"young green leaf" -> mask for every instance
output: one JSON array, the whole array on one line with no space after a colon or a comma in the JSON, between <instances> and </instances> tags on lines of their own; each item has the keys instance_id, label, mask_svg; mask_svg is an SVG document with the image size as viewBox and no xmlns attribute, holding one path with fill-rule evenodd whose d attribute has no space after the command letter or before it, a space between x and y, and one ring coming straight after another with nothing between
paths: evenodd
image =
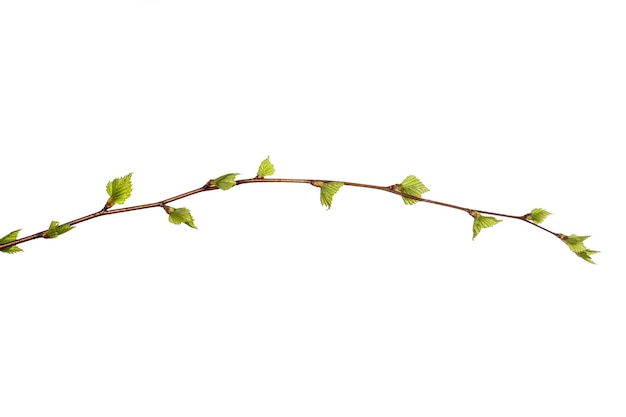
<instances>
[{"instance_id":1,"label":"young green leaf","mask_svg":"<svg viewBox=\"0 0 626 417\"><path fill-rule=\"evenodd\" d=\"M595 264L595 263L590 256L600 252L599 251L592 250L588 249L585 250L580 252L576 252L576 255L586 261L590 263Z\"/></svg>"},{"instance_id":2,"label":"young green leaf","mask_svg":"<svg viewBox=\"0 0 626 417\"><path fill-rule=\"evenodd\" d=\"M231 188L236 185L235 177L241 174L237 173L229 173L212 180L208 183L217 187L223 190L227 190Z\"/></svg>"},{"instance_id":3,"label":"young green leaf","mask_svg":"<svg viewBox=\"0 0 626 417\"><path fill-rule=\"evenodd\" d=\"M473 228L473 241L478 234L479 234L482 229L491 227L502 221L497 219L493 217L483 216L479 213L474 211L470 214L474 217Z\"/></svg>"},{"instance_id":4,"label":"young green leaf","mask_svg":"<svg viewBox=\"0 0 626 417\"><path fill-rule=\"evenodd\" d=\"M116 204L122 204L130 197L132 190L132 183L131 181L132 173L130 173L124 177L116 178L108 183L106 189L109 196L110 196L107 202L105 207L109 208Z\"/></svg>"},{"instance_id":5,"label":"young green leaf","mask_svg":"<svg viewBox=\"0 0 626 417\"><path fill-rule=\"evenodd\" d=\"M185 208L180 208L176 209L172 207L166 206L165 205L165 209L169 214L168 220L172 223L177 225L183 223L193 228L197 229L194 223L194 220L190 213L189 209Z\"/></svg>"},{"instance_id":6,"label":"young green leaf","mask_svg":"<svg viewBox=\"0 0 626 417\"><path fill-rule=\"evenodd\" d=\"M67 232L75 227L68 224L64 224L60 225L57 221L52 221L50 224L49 228L43 235L44 238L55 238L62 234Z\"/></svg>"},{"instance_id":7,"label":"young green leaf","mask_svg":"<svg viewBox=\"0 0 626 417\"><path fill-rule=\"evenodd\" d=\"M568 235L558 234L558 236L562 241L566 243L570 250L571 250L578 256L586 261L590 263L595 264L595 263L590 256L600 252L586 248L584 241L591 236L579 236L574 234Z\"/></svg>"},{"instance_id":8,"label":"young green leaf","mask_svg":"<svg viewBox=\"0 0 626 417\"><path fill-rule=\"evenodd\" d=\"M539 224L543 222L551 213L541 208L535 208L531 210L531 212L526 215L526 219L536 224Z\"/></svg>"},{"instance_id":9,"label":"young green leaf","mask_svg":"<svg viewBox=\"0 0 626 417\"><path fill-rule=\"evenodd\" d=\"M587 250L583 242L591 236L580 236L573 234L571 235L562 237L562 239L568 246L573 252L578 253Z\"/></svg>"},{"instance_id":10,"label":"young green leaf","mask_svg":"<svg viewBox=\"0 0 626 417\"><path fill-rule=\"evenodd\" d=\"M394 188L402 193L406 194L420 198L423 193L430 191L419 179L412 175L409 175L403 180L401 184L397 185ZM414 205L418 200L413 199L402 196L404 203L408 205Z\"/></svg>"},{"instance_id":11,"label":"young green leaf","mask_svg":"<svg viewBox=\"0 0 626 417\"><path fill-rule=\"evenodd\" d=\"M21 230L22 229L18 229L13 231L1 238L0 239L0 244L3 244L15 241L17 238L18 234ZM13 245L0 250L1 251L5 253L15 253L20 252L23 250L18 247L19 246Z\"/></svg>"},{"instance_id":12,"label":"young green leaf","mask_svg":"<svg viewBox=\"0 0 626 417\"><path fill-rule=\"evenodd\" d=\"M257 178L262 178L273 175L275 173L275 169L273 165L270 161L268 156L267 158L262 161L259 167L257 174Z\"/></svg>"},{"instance_id":13,"label":"young green leaf","mask_svg":"<svg viewBox=\"0 0 626 417\"><path fill-rule=\"evenodd\" d=\"M327 210L331 208L333 197L337 192L344 184L342 182L333 181L329 182L324 182L320 187L320 200L322 205L327 207Z\"/></svg>"}]
</instances>

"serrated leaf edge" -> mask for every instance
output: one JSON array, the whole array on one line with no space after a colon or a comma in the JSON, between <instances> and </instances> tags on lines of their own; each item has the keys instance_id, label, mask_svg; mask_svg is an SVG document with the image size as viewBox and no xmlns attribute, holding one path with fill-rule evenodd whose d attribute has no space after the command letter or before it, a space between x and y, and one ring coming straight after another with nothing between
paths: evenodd
<instances>
[{"instance_id":1,"label":"serrated leaf edge","mask_svg":"<svg viewBox=\"0 0 626 417\"><path fill-rule=\"evenodd\" d=\"M344 184L343 182L335 181L330 181L322 183L320 186L319 184L320 190L320 201L323 206L327 207L327 211L331 208L334 195L338 192L338 191Z\"/></svg>"},{"instance_id":2,"label":"serrated leaf edge","mask_svg":"<svg viewBox=\"0 0 626 417\"><path fill-rule=\"evenodd\" d=\"M267 158L262 161L257 171L257 175L256 178L265 178L265 177L273 175L275 173L275 169L268 156Z\"/></svg>"}]
</instances>

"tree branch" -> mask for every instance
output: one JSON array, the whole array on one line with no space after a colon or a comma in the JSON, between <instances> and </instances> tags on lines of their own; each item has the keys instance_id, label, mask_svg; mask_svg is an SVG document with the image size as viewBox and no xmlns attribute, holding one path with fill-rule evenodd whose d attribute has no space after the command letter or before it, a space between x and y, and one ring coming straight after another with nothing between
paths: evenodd
<instances>
[{"instance_id":1,"label":"tree branch","mask_svg":"<svg viewBox=\"0 0 626 417\"><path fill-rule=\"evenodd\" d=\"M268 158L262 162L256 177L239 180L234 179L237 174L229 174L210 180L203 186L157 202L120 208L110 209L115 204L121 204L130 196L131 188L130 178L132 173L125 177L116 179L108 184L107 188L110 198L101 210L70 221L60 226L53 221L49 229L16 240L18 230L10 233L0 240L0 251L12 253L21 251L16 245L40 238L53 238L71 229L77 224L103 216L158 207L163 208L170 216L170 221L177 224L184 223L195 228L192 217L187 209L183 212L179 211L175 216L171 213L178 211L166 204L203 192L212 191L219 189L227 190L235 186L257 183L297 183L308 184L320 188L322 204L330 208L333 195L343 186L366 188L395 194L402 197L406 205L418 202L432 204L466 212L474 218L474 239L482 229L493 226L500 221L492 216L516 219L532 225L562 240L578 256L592 264L591 255L599 252L585 248L583 241L590 236L566 235L549 230L539 224L551 213L541 209L534 209L529 213L521 215L514 215L470 208L444 202L423 198L420 194L429 191L415 176L408 176L402 183L384 186L353 182L330 180L280 178L265 178L275 171Z\"/></svg>"}]
</instances>

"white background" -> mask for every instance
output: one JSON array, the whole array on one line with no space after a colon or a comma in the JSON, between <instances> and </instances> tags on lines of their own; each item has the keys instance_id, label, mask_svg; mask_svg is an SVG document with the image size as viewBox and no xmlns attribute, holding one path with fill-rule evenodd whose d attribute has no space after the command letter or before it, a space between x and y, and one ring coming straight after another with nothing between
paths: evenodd
<instances>
[{"instance_id":1,"label":"white background","mask_svg":"<svg viewBox=\"0 0 626 417\"><path fill-rule=\"evenodd\" d=\"M626 416L626 322L623 200L626 76L624 12L619 1L434 2L400 1L108 1L2 1L0 8L0 204L0 236L22 227L21 237L99 210L106 200L105 183L133 171L134 193L125 205L154 202L200 186L223 173L241 172L240 179L255 176L259 162L270 154L278 177L329 179L391 185L414 173L432 190L425 197L481 209L521 215L538 206L554 213L545 226L560 233L592 234L587 247L599 250L595 266L580 260L556 238L522 222L507 220L471 240L471 218L462 212L424 204L405 206L399 197L376 191L343 187L328 212L319 203L318 189L305 185L257 184L197 195L171 205L190 208L199 230L170 224L163 210L153 209L94 219L55 240L40 239L23 244L24 253L0 256L0 415L5 416L542 416Z\"/></svg>"}]
</instances>

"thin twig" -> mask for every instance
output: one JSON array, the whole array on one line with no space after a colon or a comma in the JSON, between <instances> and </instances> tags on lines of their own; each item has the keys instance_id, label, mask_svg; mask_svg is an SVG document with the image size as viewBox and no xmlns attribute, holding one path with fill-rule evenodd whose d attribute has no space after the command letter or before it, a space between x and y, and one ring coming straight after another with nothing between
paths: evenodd
<instances>
[{"instance_id":1,"label":"thin twig","mask_svg":"<svg viewBox=\"0 0 626 417\"><path fill-rule=\"evenodd\" d=\"M366 188L392 193L406 198L463 211L469 214L476 213L485 214L515 219L523 221L539 228L561 239L563 236L558 233L551 231L527 219L527 215L520 216L468 208L448 203L423 198L410 195L397 190L394 185L388 186L380 186L376 185L352 182L338 181L347 186ZM98 217L132 211L147 209L157 207L163 207L168 203L188 197L192 195L207 191L212 191L219 188L207 182L207 184L201 187L157 202L114 209L110 209L104 208L99 211L93 213L64 223L72 226ZM271 178L255 177L253 178L239 180L235 182L235 186L240 185L254 183L302 183L314 185L320 183L332 182L328 180L297 179L281 178ZM46 230L9 242L0 245L0 249L3 249L39 238L43 238L47 230Z\"/></svg>"}]
</instances>

